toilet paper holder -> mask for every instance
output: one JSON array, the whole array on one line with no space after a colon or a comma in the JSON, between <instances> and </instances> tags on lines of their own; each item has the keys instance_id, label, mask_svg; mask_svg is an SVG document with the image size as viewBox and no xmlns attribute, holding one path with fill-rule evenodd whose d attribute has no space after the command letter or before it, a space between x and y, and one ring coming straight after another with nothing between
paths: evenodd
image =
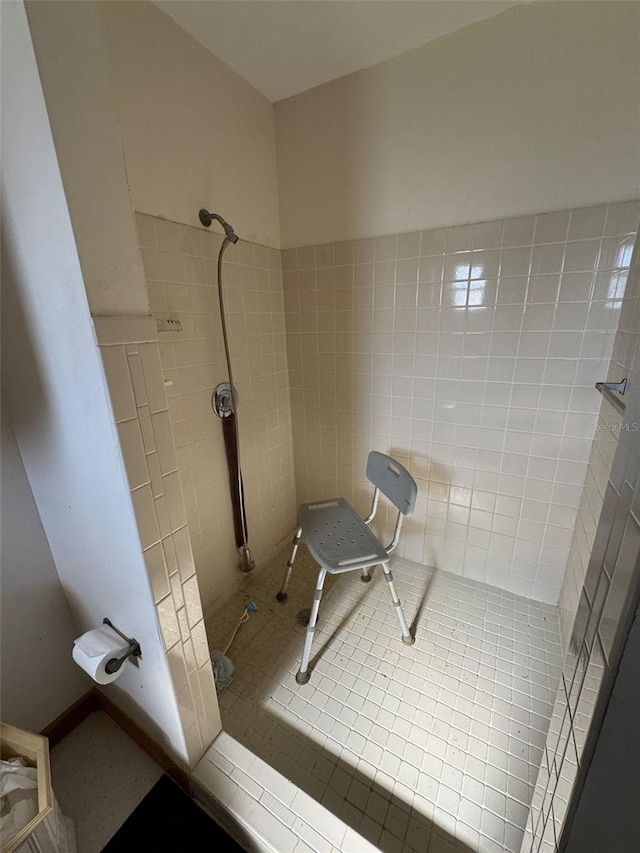
<instances>
[{"instance_id":1,"label":"toilet paper holder","mask_svg":"<svg viewBox=\"0 0 640 853\"><path fill-rule=\"evenodd\" d=\"M105 616L102 623L107 625L123 639L127 642L128 648L125 654L118 658L112 658L108 660L105 666L105 670L108 674L112 674L118 671L124 662L131 657L131 661L137 668L139 665L137 660L142 654L139 642L133 637L128 637L122 632Z\"/></svg>"}]
</instances>

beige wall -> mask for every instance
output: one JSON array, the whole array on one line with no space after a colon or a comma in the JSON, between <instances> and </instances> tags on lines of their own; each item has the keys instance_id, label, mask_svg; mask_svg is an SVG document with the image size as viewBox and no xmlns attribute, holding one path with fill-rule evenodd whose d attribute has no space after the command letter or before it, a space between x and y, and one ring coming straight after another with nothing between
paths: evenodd
<instances>
[{"instance_id":1,"label":"beige wall","mask_svg":"<svg viewBox=\"0 0 640 853\"><path fill-rule=\"evenodd\" d=\"M300 502L341 493L365 513L370 493L364 474L367 452L373 448L397 456L415 476L420 491L416 511L409 522L398 553L410 559L556 605L561 588L600 402L594 385L607 371L622 302L623 285L640 212L640 203L600 206L453 228L288 250L283 257L297 491Z\"/></svg>"},{"instance_id":2,"label":"beige wall","mask_svg":"<svg viewBox=\"0 0 640 853\"><path fill-rule=\"evenodd\" d=\"M30 30L65 192L87 297L92 315L148 314L148 303L137 246L119 124L113 101L103 30L98 13L100 4L68 2L31 2L26 4Z\"/></svg>"},{"instance_id":3,"label":"beige wall","mask_svg":"<svg viewBox=\"0 0 640 853\"><path fill-rule=\"evenodd\" d=\"M77 631L61 586L46 537L16 443L11 424L3 409L2 416L1 564L2 572L0 665L3 720L28 730L40 731L91 688L92 682L73 662L70 653Z\"/></svg>"},{"instance_id":4,"label":"beige wall","mask_svg":"<svg viewBox=\"0 0 640 853\"><path fill-rule=\"evenodd\" d=\"M280 245L273 105L150 2L110 2L99 4L105 33L134 209L187 224L198 224L197 213L202 206L222 213L242 238L275 247Z\"/></svg>"},{"instance_id":5,"label":"beige wall","mask_svg":"<svg viewBox=\"0 0 640 853\"><path fill-rule=\"evenodd\" d=\"M29 2L27 8L38 61L92 314L96 316L145 314L149 312L136 244L132 209L195 225L200 206L219 211L234 225L241 237L278 248L280 241L273 105L150 2Z\"/></svg>"},{"instance_id":6,"label":"beige wall","mask_svg":"<svg viewBox=\"0 0 640 853\"><path fill-rule=\"evenodd\" d=\"M640 190L639 3L536 3L514 9L371 68L340 79L276 104L280 204L283 248L447 226L637 197Z\"/></svg>"}]
</instances>

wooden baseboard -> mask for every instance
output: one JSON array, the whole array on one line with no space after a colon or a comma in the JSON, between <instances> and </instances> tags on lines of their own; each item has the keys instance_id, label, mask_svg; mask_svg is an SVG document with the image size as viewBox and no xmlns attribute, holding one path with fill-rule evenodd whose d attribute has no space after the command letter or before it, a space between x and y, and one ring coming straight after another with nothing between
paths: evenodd
<instances>
[{"instance_id":1,"label":"wooden baseboard","mask_svg":"<svg viewBox=\"0 0 640 853\"><path fill-rule=\"evenodd\" d=\"M92 688L39 733L48 738L50 748L54 746L65 737L91 714L100 708L98 692Z\"/></svg>"},{"instance_id":2,"label":"wooden baseboard","mask_svg":"<svg viewBox=\"0 0 640 853\"><path fill-rule=\"evenodd\" d=\"M170 756L145 732L125 713L103 694L96 690L100 707L107 714L146 752L150 755L165 772L187 792L189 785L189 772Z\"/></svg>"},{"instance_id":3,"label":"wooden baseboard","mask_svg":"<svg viewBox=\"0 0 640 853\"><path fill-rule=\"evenodd\" d=\"M48 738L50 747L54 746L95 711L102 710L112 718L179 786L189 793L189 772L171 757L125 713L96 688L92 689L71 706L40 733Z\"/></svg>"}]
</instances>

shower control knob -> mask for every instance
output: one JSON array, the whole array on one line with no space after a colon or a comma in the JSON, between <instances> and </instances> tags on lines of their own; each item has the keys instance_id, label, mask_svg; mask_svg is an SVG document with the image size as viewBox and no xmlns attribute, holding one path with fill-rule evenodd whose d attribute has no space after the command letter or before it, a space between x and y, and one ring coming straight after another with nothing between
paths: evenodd
<instances>
[{"instance_id":1,"label":"shower control knob","mask_svg":"<svg viewBox=\"0 0 640 853\"><path fill-rule=\"evenodd\" d=\"M234 388L234 392L232 395L230 383L226 382L222 382L217 385L212 394L212 408L217 417L224 418L231 416L234 412L234 396L237 403L238 399L238 390Z\"/></svg>"}]
</instances>

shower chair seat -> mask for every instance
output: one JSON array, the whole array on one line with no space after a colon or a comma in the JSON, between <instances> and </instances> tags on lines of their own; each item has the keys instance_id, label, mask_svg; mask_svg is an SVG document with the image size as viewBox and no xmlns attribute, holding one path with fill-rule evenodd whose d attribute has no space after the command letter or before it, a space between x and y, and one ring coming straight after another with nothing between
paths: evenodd
<instances>
[{"instance_id":1,"label":"shower chair seat","mask_svg":"<svg viewBox=\"0 0 640 853\"><path fill-rule=\"evenodd\" d=\"M413 512L417 495L417 486L409 472L399 463L391 457L373 450L368 457L366 475L374 487L371 510L366 519L362 519L346 499L341 497L301 505L299 511L299 526L294 535L292 553L285 570L281 588L276 597L281 602L286 600L288 585L300 540L304 536L308 550L320 567L304 644L300 668L295 678L298 684L306 684L310 677L309 662L323 586L327 574L338 574L359 569L363 583L371 580L369 569L379 564L382 568L401 629L403 643L410 645L414 642L394 586L389 555L398 543L404 518ZM368 526L375 516L381 491L398 510L395 528L391 542L385 548Z\"/></svg>"}]
</instances>

